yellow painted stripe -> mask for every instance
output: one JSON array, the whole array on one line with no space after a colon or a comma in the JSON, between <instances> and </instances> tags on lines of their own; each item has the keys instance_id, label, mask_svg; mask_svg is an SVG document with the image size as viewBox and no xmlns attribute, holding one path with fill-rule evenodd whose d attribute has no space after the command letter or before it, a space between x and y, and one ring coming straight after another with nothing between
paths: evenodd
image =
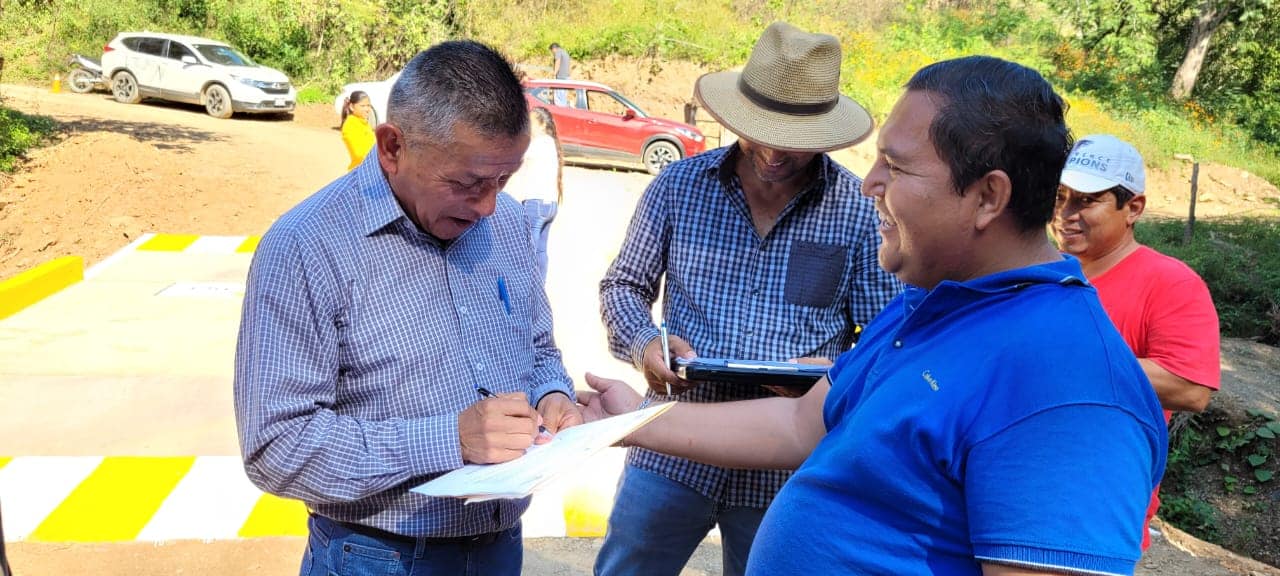
<instances>
[{"instance_id":1,"label":"yellow painted stripe","mask_svg":"<svg viewBox=\"0 0 1280 576\"><path fill-rule=\"evenodd\" d=\"M0 457L0 469L1 469L11 461L12 461L13 457Z\"/></svg>"},{"instance_id":2,"label":"yellow painted stripe","mask_svg":"<svg viewBox=\"0 0 1280 576\"><path fill-rule=\"evenodd\" d=\"M194 463L195 457L150 458L130 457L105 458L101 465L91 474L32 532L30 539L34 541L56 542L60 541L105 542L134 540L159 508L165 499Z\"/></svg>"},{"instance_id":3,"label":"yellow painted stripe","mask_svg":"<svg viewBox=\"0 0 1280 576\"><path fill-rule=\"evenodd\" d=\"M142 251L180 251L184 250L199 239L199 235L166 234L156 234L156 235L138 247L137 250Z\"/></svg>"},{"instance_id":4,"label":"yellow painted stripe","mask_svg":"<svg viewBox=\"0 0 1280 576\"><path fill-rule=\"evenodd\" d=\"M599 488L578 487L570 490L564 495L563 512L566 529L565 536L573 538L585 537L590 538L597 538L605 535L612 502Z\"/></svg>"},{"instance_id":5,"label":"yellow painted stripe","mask_svg":"<svg viewBox=\"0 0 1280 576\"><path fill-rule=\"evenodd\" d=\"M265 493L256 503L248 518L239 531L238 536L242 538L248 538L268 536L304 536L308 533L306 521L308 513L304 504L300 501L282 498Z\"/></svg>"},{"instance_id":6,"label":"yellow painted stripe","mask_svg":"<svg viewBox=\"0 0 1280 576\"><path fill-rule=\"evenodd\" d=\"M83 280L83 259L78 256L65 256L44 263L10 278L0 282L0 319L7 317L70 285Z\"/></svg>"},{"instance_id":7,"label":"yellow painted stripe","mask_svg":"<svg viewBox=\"0 0 1280 576\"><path fill-rule=\"evenodd\" d=\"M261 239L259 236L248 236L236 249L236 253L251 253L255 251Z\"/></svg>"}]
</instances>

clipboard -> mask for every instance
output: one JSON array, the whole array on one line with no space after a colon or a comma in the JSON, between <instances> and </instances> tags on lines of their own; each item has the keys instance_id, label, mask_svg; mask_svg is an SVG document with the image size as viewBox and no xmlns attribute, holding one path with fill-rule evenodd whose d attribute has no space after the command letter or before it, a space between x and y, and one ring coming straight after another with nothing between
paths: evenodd
<instances>
[{"instance_id":1,"label":"clipboard","mask_svg":"<svg viewBox=\"0 0 1280 576\"><path fill-rule=\"evenodd\" d=\"M668 402L632 412L579 425L559 432L549 444L531 446L521 458L498 464L469 464L414 487L410 491L428 496L463 498L467 503L498 499L517 499L530 495L558 476L572 473L593 455L623 439L626 435L644 426L677 403Z\"/></svg>"},{"instance_id":2,"label":"clipboard","mask_svg":"<svg viewBox=\"0 0 1280 576\"><path fill-rule=\"evenodd\" d=\"M676 358L674 370L680 378L691 381L714 381L750 385L765 385L795 387L810 387L828 373L829 366L783 362L706 358L696 358L691 360Z\"/></svg>"}]
</instances>

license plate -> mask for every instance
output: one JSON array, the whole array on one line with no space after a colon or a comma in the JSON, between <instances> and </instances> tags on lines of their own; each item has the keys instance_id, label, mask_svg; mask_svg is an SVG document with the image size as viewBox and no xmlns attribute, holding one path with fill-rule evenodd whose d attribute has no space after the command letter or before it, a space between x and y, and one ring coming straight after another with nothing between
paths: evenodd
<instances>
[{"instance_id":1,"label":"license plate","mask_svg":"<svg viewBox=\"0 0 1280 576\"><path fill-rule=\"evenodd\" d=\"M276 99L273 104L277 107L282 107L286 106L286 101L283 99Z\"/></svg>"}]
</instances>

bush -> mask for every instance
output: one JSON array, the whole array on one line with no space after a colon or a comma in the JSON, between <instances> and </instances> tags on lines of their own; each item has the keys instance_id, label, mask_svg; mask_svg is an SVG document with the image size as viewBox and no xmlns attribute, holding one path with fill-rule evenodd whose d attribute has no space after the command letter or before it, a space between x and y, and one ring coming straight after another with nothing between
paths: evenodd
<instances>
[{"instance_id":1,"label":"bush","mask_svg":"<svg viewBox=\"0 0 1280 576\"><path fill-rule=\"evenodd\" d=\"M17 160L29 149L37 145L55 130L57 124L53 119L42 116L30 115L6 108L0 107L0 171L7 172L12 171Z\"/></svg>"},{"instance_id":2,"label":"bush","mask_svg":"<svg viewBox=\"0 0 1280 576\"><path fill-rule=\"evenodd\" d=\"M1204 279L1210 290L1218 313L1223 336L1253 338L1272 345L1280 344L1280 224L1272 220L1250 218L1229 220L1198 221L1192 243L1182 244L1185 222L1171 219L1151 219L1140 221L1135 231L1138 241L1164 253L1184 261Z\"/></svg>"}]
</instances>

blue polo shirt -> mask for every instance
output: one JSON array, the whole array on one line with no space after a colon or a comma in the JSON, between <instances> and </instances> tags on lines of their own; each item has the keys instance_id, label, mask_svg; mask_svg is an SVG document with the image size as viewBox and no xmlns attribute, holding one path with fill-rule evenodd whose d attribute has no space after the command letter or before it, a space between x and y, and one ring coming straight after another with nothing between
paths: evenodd
<instances>
[{"instance_id":1,"label":"blue polo shirt","mask_svg":"<svg viewBox=\"0 0 1280 576\"><path fill-rule=\"evenodd\" d=\"M1139 556L1145 505L1163 473L1167 441L1160 405L1139 364L1112 325L1074 257L1052 263L1007 271L962 283L944 282L932 290L909 289L892 302L868 327L857 347L839 358L829 374L832 384L823 409L827 434L769 508L750 553L749 574L981 574L981 562L998 562L1034 568L1067 568L1102 574L1132 574Z\"/></svg>"}]
</instances>

